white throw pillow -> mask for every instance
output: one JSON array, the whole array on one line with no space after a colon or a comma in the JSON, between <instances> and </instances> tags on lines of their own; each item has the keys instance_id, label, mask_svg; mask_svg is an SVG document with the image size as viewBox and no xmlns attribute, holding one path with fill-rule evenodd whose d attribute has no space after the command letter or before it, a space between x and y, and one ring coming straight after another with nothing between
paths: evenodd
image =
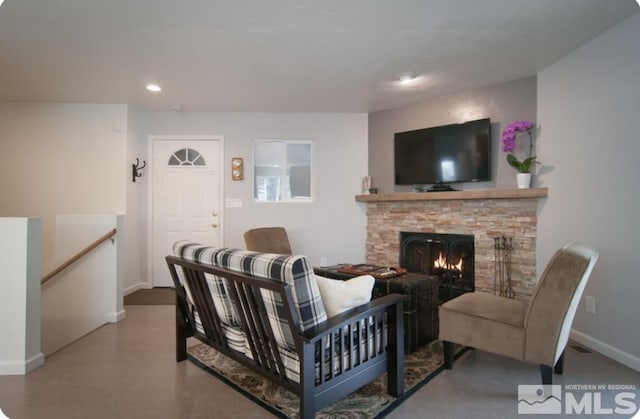
<instances>
[{"instance_id":1,"label":"white throw pillow","mask_svg":"<svg viewBox=\"0 0 640 419\"><path fill-rule=\"evenodd\" d=\"M371 295L375 280L371 275L365 275L352 278L348 280L337 280L315 275L327 316L330 318L345 311L367 303L371 300Z\"/></svg>"}]
</instances>

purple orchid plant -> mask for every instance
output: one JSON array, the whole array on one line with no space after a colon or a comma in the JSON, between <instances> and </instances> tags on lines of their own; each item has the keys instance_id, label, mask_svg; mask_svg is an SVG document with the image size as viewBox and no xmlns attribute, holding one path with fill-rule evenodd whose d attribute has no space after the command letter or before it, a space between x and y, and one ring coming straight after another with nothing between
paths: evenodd
<instances>
[{"instance_id":1,"label":"purple orchid plant","mask_svg":"<svg viewBox=\"0 0 640 419\"><path fill-rule=\"evenodd\" d=\"M520 173L530 173L530 168L533 163L537 163L536 156L532 156L532 151L533 145L532 143L531 130L534 124L530 121L514 121L506 126L502 133L501 142L502 140L502 151L507 152L507 160L508 164L516 169ZM525 132L529 135L529 157L520 162L513 153L516 148L516 138L518 133Z\"/></svg>"}]
</instances>

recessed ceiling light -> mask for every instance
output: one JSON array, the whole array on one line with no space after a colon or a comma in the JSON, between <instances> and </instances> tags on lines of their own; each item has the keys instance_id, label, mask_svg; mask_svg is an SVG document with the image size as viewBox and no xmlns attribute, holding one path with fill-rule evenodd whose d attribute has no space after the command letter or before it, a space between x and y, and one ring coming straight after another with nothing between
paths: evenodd
<instances>
[{"instance_id":1,"label":"recessed ceiling light","mask_svg":"<svg viewBox=\"0 0 640 419\"><path fill-rule=\"evenodd\" d=\"M161 87L155 84L148 84L146 87L147 90L153 92L159 92L162 90Z\"/></svg>"},{"instance_id":2,"label":"recessed ceiling light","mask_svg":"<svg viewBox=\"0 0 640 419\"><path fill-rule=\"evenodd\" d=\"M399 80L402 82L406 82L410 81L414 79L414 76L410 74L405 74L399 77L401 78Z\"/></svg>"},{"instance_id":3,"label":"recessed ceiling light","mask_svg":"<svg viewBox=\"0 0 640 419\"><path fill-rule=\"evenodd\" d=\"M409 85L416 81L418 77L413 75L413 74L408 73L400 76L398 82L402 85Z\"/></svg>"},{"instance_id":4,"label":"recessed ceiling light","mask_svg":"<svg viewBox=\"0 0 640 419\"><path fill-rule=\"evenodd\" d=\"M0 0L0 6L2 6L2 4L4 1L5 0Z\"/></svg>"}]
</instances>

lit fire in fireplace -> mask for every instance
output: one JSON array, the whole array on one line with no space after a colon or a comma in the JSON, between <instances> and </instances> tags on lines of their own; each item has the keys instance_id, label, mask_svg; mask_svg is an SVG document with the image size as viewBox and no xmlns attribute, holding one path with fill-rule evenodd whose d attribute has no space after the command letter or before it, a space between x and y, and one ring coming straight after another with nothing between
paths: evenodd
<instances>
[{"instance_id":1,"label":"lit fire in fireplace","mask_svg":"<svg viewBox=\"0 0 640 419\"><path fill-rule=\"evenodd\" d=\"M462 268L463 264L462 258L460 258L459 262L456 264L448 264L445 257L443 256L442 252L439 252L439 256L438 257L434 262L434 268L439 269L457 270L458 272L462 272Z\"/></svg>"}]
</instances>

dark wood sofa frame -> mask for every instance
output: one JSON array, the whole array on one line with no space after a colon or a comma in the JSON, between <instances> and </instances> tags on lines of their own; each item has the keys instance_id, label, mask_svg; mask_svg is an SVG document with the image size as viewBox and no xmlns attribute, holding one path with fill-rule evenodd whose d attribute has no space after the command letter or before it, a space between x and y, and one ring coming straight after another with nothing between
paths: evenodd
<instances>
[{"instance_id":1,"label":"dark wood sofa frame","mask_svg":"<svg viewBox=\"0 0 640 419\"><path fill-rule=\"evenodd\" d=\"M176 362L187 359L187 338L192 336L204 343L299 396L301 418L313 418L315 412L340 399L387 372L388 393L395 397L404 395L404 381L403 296L395 294L376 299L367 304L330 318L318 326L301 333L289 286L285 283L241 274L209 265L189 261L173 256L167 256L166 260L176 288ZM221 321L214 307L204 273L220 276L226 279L228 292L233 303L252 354L253 359L230 348L222 329ZM269 290L279 295L284 307L287 326L296 343L296 351L300 361L299 382L289 379L279 353L273 330L268 320L260 289ZM342 358L347 342L368 342L369 334L373 334L374 354L370 354L361 344L357 344L357 362L352 362L348 368L341 367L338 371L326 366L345 365ZM194 315L189 309L186 293L177 273L178 268L182 270L183 277L191 292L194 308L198 312L204 334L196 329ZM317 362L323 346L324 362ZM361 321L369 322L370 327L360 328ZM375 337L379 334L385 338L379 340ZM385 318L387 326L382 328ZM339 362L333 357L341 357Z\"/></svg>"}]
</instances>

